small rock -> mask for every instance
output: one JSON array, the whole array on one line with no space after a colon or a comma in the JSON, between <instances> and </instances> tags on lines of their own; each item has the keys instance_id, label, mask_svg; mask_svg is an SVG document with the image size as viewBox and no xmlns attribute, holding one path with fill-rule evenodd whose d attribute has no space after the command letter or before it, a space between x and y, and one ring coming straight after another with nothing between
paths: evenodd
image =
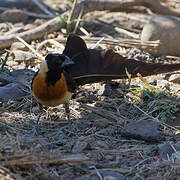
<instances>
[{"instance_id":1,"label":"small rock","mask_svg":"<svg viewBox=\"0 0 180 180\"><path fill-rule=\"evenodd\" d=\"M131 49L128 53L128 58L130 59L134 59L138 61L151 62L153 62L155 58L154 57L154 56L148 54L144 54L141 50L135 48Z\"/></svg>"},{"instance_id":2,"label":"small rock","mask_svg":"<svg viewBox=\"0 0 180 180\"><path fill-rule=\"evenodd\" d=\"M180 141L178 141L174 146L177 151L180 151Z\"/></svg>"},{"instance_id":3,"label":"small rock","mask_svg":"<svg viewBox=\"0 0 180 180\"><path fill-rule=\"evenodd\" d=\"M4 21L9 22L13 22L13 23L22 21L24 17L24 12L20 10L15 9L12 9L4 11L1 15L1 19Z\"/></svg>"},{"instance_id":4,"label":"small rock","mask_svg":"<svg viewBox=\"0 0 180 180\"><path fill-rule=\"evenodd\" d=\"M169 82L166 80L157 80L157 86L162 88L167 87L169 86Z\"/></svg>"},{"instance_id":5,"label":"small rock","mask_svg":"<svg viewBox=\"0 0 180 180\"><path fill-rule=\"evenodd\" d=\"M164 140L164 137L160 135L158 130L156 129L159 127L160 123L152 120L137 120L139 121L134 121L125 126L121 131L121 135L125 136L126 137L142 140L149 142L156 142Z\"/></svg>"},{"instance_id":6,"label":"small rock","mask_svg":"<svg viewBox=\"0 0 180 180\"><path fill-rule=\"evenodd\" d=\"M24 51L28 51L29 50L28 47L23 44L24 43L19 42L16 42L12 43L11 47L11 51L20 50Z\"/></svg>"},{"instance_id":7,"label":"small rock","mask_svg":"<svg viewBox=\"0 0 180 180\"><path fill-rule=\"evenodd\" d=\"M29 52L18 50L16 50L12 52L12 54L14 61L21 62L25 62L33 60L37 58L36 56Z\"/></svg>"},{"instance_id":8,"label":"small rock","mask_svg":"<svg viewBox=\"0 0 180 180\"><path fill-rule=\"evenodd\" d=\"M22 27L14 27L14 28L9 30L9 31L5 33L5 35L9 35L19 33L24 31L24 27L20 26Z\"/></svg>"},{"instance_id":9,"label":"small rock","mask_svg":"<svg viewBox=\"0 0 180 180\"><path fill-rule=\"evenodd\" d=\"M99 140L95 142L95 146L99 148L108 149L109 149L109 148L106 142L104 141Z\"/></svg>"},{"instance_id":10,"label":"small rock","mask_svg":"<svg viewBox=\"0 0 180 180\"><path fill-rule=\"evenodd\" d=\"M107 119L103 118L101 119L96 119L93 124L93 126L101 128L105 128L109 125L109 121Z\"/></svg>"},{"instance_id":11,"label":"small rock","mask_svg":"<svg viewBox=\"0 0 180 180\"><path fill-rule=\"evenodd\" d=\"M116 158L112 155L107 155L104 157L108 160L112 161Z\"/></svg>"},{"instance_id":12,"label":"small rock","mask_svg":"<svg viewBox=\"0 0 180 180\"><path fill-rule=\"evenodd\" d=\"M89 145L88 142L82 141L78 141L74 146L72 149L72 152L75 153L81 152L88 148Z\"/></svg>"},{"instance_id":13,"label":"small rock","mask_svg":"<svg viewBox=\"0 0 180 180\"><path fill-rule=\"evenodd\" d=\"M36 19L34 22L35 25L38 26L42 25L45 21L42 19Z\"/></svg>"},{"instance_id":14,"label":"small rock","mask_svg":"<svg viewBox=\"0 0 180 180\"><path fill-rule=\"evenodd\" d=\"M180 84L180 74L174 74L170 76L169 79L170 83L171 82Z\"/></svg>"},{"instance_id":15,"label":"small rock","mask_svg":"<svg viewBox=\"0 0 180 180\"><path fill-rule=\"evenodd\" d=\"M26 83L29 81L31 81L32 77L34 76L35 72L29 69L16 69L18 70L14 70L9 74L12 76L19 82Z\"/></svg>"},{"instance_id":16,"label":"small rock","mask_svg":"<svg viewBox=\"0 0 180 180\"><path fill-rule=\"evenodd\" d=\"M159 152L162 158L166 160L170 158L171 158L172 154L175 153L175 152L172 146L169 142L166 142L163 144L158 145L159 149Z\"/></svg>"},{"instance_id":17,"label":"small rock","mask_svg":"<svg viewBox=\"0 0 180 180\"><path fill-rule=\"evenodd\" d=\"M106 96L110 95L111 91L111 85L109 84L103 84L97 93L98 93L98 95L102 96Z\"/></svg>"},{"instance_id":18,"label":"small rock","mask_svg":"<svg viewBox=\"0 0 180 180\"><path fill-rule=\"evenodd\" d=\"M35 28L36 26L32 24L28 24L24 26L24 29L25 31L30 30Z\"/></svg>"},{"instance_id":19,"label":"small rock","mask_svg":"<svg viewBox=\"0 0 180 180\"><path fill-rule=\"evenodd\" d=\"M0 88L0 101L5 102L11 100L17 100L23 97L27 94L23 89L24 89L24 86L20 84L16 83L11 83L5 86L1 87Z\"/></svg>"},{"instance_id":20,"label":"small rock","mask_svg":"<svg viewBox=\"0 0 180 180\"><path fill-rule=\"evenodd\" d=\"M180 42L180 18L175 17L171 16L155 16L145 25L142 31L141 38L142 42L149 41L153 41L160 40L160 44L155 48L151 48L147 49L148 52L154 55L178 55L180 54L180 50L179 46Z\"/></svg>"},{"instance_id":21,"label":"small rock","mask_svg":"<svg viewBox=\"0 0 180 180\"><path fill-rule=\"evenodd\" d=\"M9 29L8 25L5 23L0 23L0 31L3 32L7 32Z\"/></svg>"},{"instance_id":22,"label":"small rock","mask_svg":"<svg viewBox=\"0 0 180 180\"><path fill-rule=\"evenodd\" d=\"M39 113L39 111L40 111L38 106L34 106L33 108L32 106L32 113L37 114L35 113Z\"/></svg>"},{"instance_id":23,"label":"small rock","mask_svg":"<svg viewBox=\"0 0 180 180\"><path fill-rule=\"evenodd\" d=\"M107 170L100 170L102 169L98 170L99 173L103 179L104 180L125 180L125 177L123 175L118 172ZM95 172L93 173L92 173L88 175L80 176L82 177L75 178L75 180L86 180L84 179L89 180L98 180L100 179L96 172Z\"/></svg>"}]
</instances>

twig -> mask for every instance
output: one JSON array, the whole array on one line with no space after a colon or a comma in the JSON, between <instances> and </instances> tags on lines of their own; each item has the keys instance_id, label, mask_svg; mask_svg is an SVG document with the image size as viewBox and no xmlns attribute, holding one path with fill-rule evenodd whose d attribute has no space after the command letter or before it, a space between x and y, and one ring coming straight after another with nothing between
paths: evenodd
<instances>
[{"instance_id":1,"label":"twig","mask_svg":"<svg viewBox=\"0 0 180 180\"><path fill-rule=\"evenodd\" d=\"M71 21L73 16L73 12L74 13L77 2L77 0L74 0L72 8L70 13L68 17L67 24L67 32L70 33L71 31ZM80 13L79 12L79 14L80 14Z\"/></svg>"},{"instance_id":2,"label":"twig","mask_svg":"<svg viewBox=\"0 0 180 180\"><path fill-rule=\"evenodd\" d=\"M64 46L54 39L48 39L46 40L45 40L38 45L37 50L39 50L45 45L48 43L54 44L55 46L61 49L64 49Z\"/></svg>"},{"instance_id":3,"label":"twig","mask_svg":"<svg viewBox=\"0 0 180 180\"><path fill-rule=\"evenodd\" d=\"M138 39L139 39L140 35L141 34L132 33L134 32L129 32L129 31L122 28L116 27L115 26L115 30L119 32L120 33L126 34L127 35L133 38Z\"/></svg>"},{"instance_id":4,"label":"twig","mask_svg":"<svg viewBox=\"0 0 180 180\"><path fill-rule=\"evenodd\" d=\"M89 34L87 30L85 29L86 28L80 27L81 33L82 31L85 35L89 36Z\"/></svg>"},{"instance_id":5,"label":"twig","mask_svg":"<svg viewBox=\"0 0 180 180\"><path fill-rule=\"evenodd\" d=\"M92 49L97 47L104 39L104 37L103 37L98 41L97 41L95 45L94 45L89 48L93 48Z\"/></svg>"},{"instance_id":6,"label":"twig","mask_svg":"<svg viewBox=\"0 0 180 180\"><path fill-rule=\"evenodd\" d=\"M58 153L45 153L37 154L28 153L24 154L19 154L21 155L17 157L17 156L4 157L4 160L6 160L6 161L2 161L1 164L6 165L17 165L21 166L22 165L30 165L47 164L61 164L72 163L76 163L89 162L90 160L89 158L85 157L77 157L69 154L65 155ZM10 158L12 160L7 160Z\"/></svg>"},{"instance_id":7,"label":"twig","mask_svg":"<svg viewBox=\"0 0 180 180\"><path fill-rule=\"evenodd\" d=\"M1 68L1 72L4 68L4 66L5 66L9 56L9 52L7 51L6 50L6 55L4 60L3 61Z\"/></svg>"},{"instance_id":8,"label":"twig","mask_svg":"<svg viewBox=\"0 0 180 180\"><path fill-rule=\"evenodd\" d=\"M117 154L127 153L133 151L145 151L149 149L147 148L148 149L142 148L128 148L130 149L127 149L123 150L125 149L111 150L106 150L102 149L94 150L91 151L99 152L107 154L114 154L119 155Z\"/></svg>"},{"instance_id":9,"label":"twig","mask_svg":"<svg viewBox=\"0 0 180 180\"><path fill-rule=\"evenodd\" d=\"M98 169L94 166L91 166L89 167L95 169L96 173L100 180L103 180L103 178Z\"/></svg>"},{"instance_id":10,"label":"twig","mask_svg":"<svg viewBox=\"0 0 180 180\"><path fill-rule=\"evenodd\" d=\"M139 165L144 163L145 162L149 160L150 160L154 159L151 157L149 157L141 161L135 165L131 168L131 171L135 168L139 166Z\"/></svg>"},{"instance_id":11,"label":"twig","mask_svg":"<svg viewBox=\"0 0 180 180\"><path fill-rule=\"evenodd\" d=\"M141 46L155 47L159 45L159 41L158 40L156 41L151 41L141 42L141 40L137 40L127 39L124 38L124 39L115 40L115 39L104 38L101 42L102 43L113 45L118 45L116 46L120 45L120 46L124 44L124 45L135 46L137 47L138 46L142 47ZM95 40L95 42L100 40L102 38L100 37L96 37L86 38L85 36L84 40L87 41L94 42Z\"/></svg>"},{"instance_id":12,"label":"twig","mask_svg":"<svg viewBox=\"0 0 180 180\"><path fill-rule=\"evenodd\" d=\"M83 13L84 7L85 6L83 6L79 14L78 19L75 26L73 33L76 33L77 29L81 19Z\"/></svg>"},{"instance_id":13,"label":"twig","mask_svg":"<svg viewBox=\"0 0 180 180\"><path fill-rule=\"evenodd\" d=\"M48 15L37 13L39 14L32 12L30 12L26 10L19 10L21 11L26 15L28 16L40 18L50 19L55 17L55 15ZM0 10L6 11L4 10L10 10L10 8L0 7Z\"/></svg>"},{"instance_id":14,"label":"twig","mask_svg":"<svg viewBox=\"0 0 180 180\"><path fill-rule=\"evenodd\" d=\"M84 12L84 14L97 10L99 11L103 11L107 10L113 12L131 12L135 11L137 6L143 6L148 8L153 12L157 14L168 15L180 17L180 13L179 11L172 8L170 8L162 4L161 4L159 0L150 0L152 1L146 0L130 0L126 1L118 0L112 0L108 1L100 0L83 0L78 4L76 9L73 15L73 18L78 16L79 13L83 5L85 7Z\"/></svg>"},{"instance_id":15,"label":"twig","mask_svg":"<svg viewBox=\"0 0 180 180\"><path fill-rule=\"evenodd\" d=\"M2 72L4 68L4 67L6 64L7 60L9 56L9 52L4 50L5 51L2 51L0 52L0 56L5 53L6 53L5 59L2 59L2 64L0 69L1 69Z\"/></svg>"},{"instance_id":16,"label":"twig","mask_svg":"<svg viewBox=\"0 0 180 180\"><path fill-rule=\"evenodd\" d=\"M34 49L26 42L20 37L16 35L16 38L25 45L37 56L42 60L44 60L44 57L36 51L34 50L36 49Z\"/></svg>"},{"instance_id":17,"label":"twig","mask_svg":"<svg viewBox=\"0 0 180 180\"><path fill-rule=\"evenodd\" d=\"M104 117L108 119L114 120L117 121L118 119L118 117L116 116L111 112L106 111L106 110L94 107L84 104L80 105L84 108L85 108L91 111Z\"/></svg>"},{"instance_id":18,"label":"twig","mask_svg":"<svg viewBox=\"0 0 180 180\"><path fill-rule=\"evenodd\" d=\"M53 16L53 15L43 4L38 1L40 0L32 0L34 3L35 4L39 7L42 11L51 16Z\"/></svg>"}]
</instances>

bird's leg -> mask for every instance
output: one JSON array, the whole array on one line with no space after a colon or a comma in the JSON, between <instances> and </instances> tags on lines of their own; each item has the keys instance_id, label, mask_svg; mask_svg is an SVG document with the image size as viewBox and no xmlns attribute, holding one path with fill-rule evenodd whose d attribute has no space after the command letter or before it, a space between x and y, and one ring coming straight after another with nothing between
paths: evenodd
<instances>
[{"instance_id":1,"label":"bird's leg","mask_svg":"<svg viewBox=\"0 0 180 180\"><path fill-rule=\"evenodd\" d=\"M37 123L38 126L39 122L39 121L42 115L43 111L43 105L41 104L39 104L39 108L40 114L39 112L38 118L36 123Z\"/></svg>"},{"instance_id":2,"label":"bird's leg","mask_svg":"<svg viewBox=\"0 0 180 180\"><path fill-rule=\"evenodd\" d=\"M43 105L42 105L38 103L40 113L39 114L34 128L32 129L34 129L34 133L32 134L36 135L39 134L39 129L40 129L39 125L39 121L43 113Z\"/></svg>"},{"instance_id":3,"label":"bird's leg","mask_svg":"<svg viewBox=\"0 0 180 180\"><path fill-rule=\"evenodd\" d=\"M70 104L66 103L64 105L66 113L66 115L68 122L68 131L71 132L72 132L72 128L70 116L70 110L69 105Z\"/></svg>"}]
</instances>

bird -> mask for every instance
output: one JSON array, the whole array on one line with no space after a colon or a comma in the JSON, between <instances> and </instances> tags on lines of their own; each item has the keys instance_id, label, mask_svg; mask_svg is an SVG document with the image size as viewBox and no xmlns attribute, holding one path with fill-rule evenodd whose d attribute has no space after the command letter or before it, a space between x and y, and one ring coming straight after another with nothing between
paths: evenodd
<instances>
[{"instance_id":1,"label":"bird","mask_svg":"<svg viewBox=\"0 0 180 180\"><path fill-rule=\"evenodd\" d=\"M114 79L121 79L128 78L127 72L133 77L137 77L137 73L139 73L143 76L147 76L152 75L170 72L173 71L180 70L180 63L173 64L151 63L144 62L131 59L124 57L110 49L106 50L92 49L88 49L86 44L84 40L79 36L75 34L70 34L67 39L64 51L61 53L49 53L42 62L39 69L34 76L31 84L32 92L36 100L42 105L49 107L54 107L63 104L65 108L66 115L68 122L68 128L71 132L71 124L69 103L73 94L80 85L90 84Z\"/></svg>"}]
</instances>

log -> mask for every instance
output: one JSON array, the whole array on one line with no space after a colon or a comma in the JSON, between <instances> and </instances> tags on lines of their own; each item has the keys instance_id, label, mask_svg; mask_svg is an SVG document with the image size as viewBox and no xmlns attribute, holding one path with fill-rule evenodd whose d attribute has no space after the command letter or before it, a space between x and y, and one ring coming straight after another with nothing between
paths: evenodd
<instances>
[{"instance_id":1,"label":"log","mask_svg":"<svg viewBox=\"0 0 180 180\"><path fill-rule=\"evenodd\" d=\"M105 0L107 1L101 0L83 0L78 4L74 11L72 17L76 19L84 6L83 15L84 15L89 12L97 10L102 11L106 10L113 11L128 11L130 7L131 8L137 6L143 6L147 7L157 14L163 14L175 16L180 17L180 12L177 11L173 9L167 7L161 4L160 1L156 0L150 0L152 1L146 0ZM29 30L25 32L17 34L20 37L26 41L29 42L33 40L39 39L43 37L45 32L48 34L49 33L56 31L60 29L62 25L59 19L59 17L55 17L44 24L31 30ZM3 49L9 47L16 39L15 35L11 35L7 36L4 36L0 38L0 49ZM65 13L62 16L68 13L69 13L69 11Z\"/></svg>"}]
</instances>

